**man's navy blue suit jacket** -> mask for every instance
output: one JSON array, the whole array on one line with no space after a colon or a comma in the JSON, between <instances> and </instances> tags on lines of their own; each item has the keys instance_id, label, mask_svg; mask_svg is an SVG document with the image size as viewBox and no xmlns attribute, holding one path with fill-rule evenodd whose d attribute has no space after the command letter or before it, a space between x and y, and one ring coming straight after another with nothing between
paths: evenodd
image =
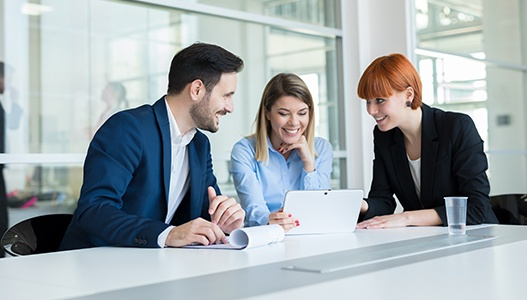
<instances>
[{"instance_id":1,"label":"man's navy blue suit jacket","mask_svg":"<svg viewBox=\"0 0 527 300\"><path fill-rule=\"evenodd\" d=\"M61 246L63 250L102 246L158 247L158 235L170 225L165 223L171 168L171 140L168 116L164 96L152 105L144 105L137 108L116 113L99 129L90 144L84 166L84 177L79 200L73 219L66 233ZM170 224L179 225L199 217L210 220L207 187L212 185L220 195L212 167L210 143L207 137L199 129L188 146L189 173L190 187Z\"/></svg>"}]
</instances>

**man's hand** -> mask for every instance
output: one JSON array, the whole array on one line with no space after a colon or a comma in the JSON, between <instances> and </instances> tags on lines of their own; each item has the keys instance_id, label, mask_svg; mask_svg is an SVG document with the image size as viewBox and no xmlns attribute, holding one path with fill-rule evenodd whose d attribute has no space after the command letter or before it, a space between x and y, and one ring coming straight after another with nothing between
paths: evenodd
<instances>
[{"instance_id":1,"label":"man's hand","mask_svg":"<svg viewBox=\"0 0 527 300\"><path fill-rule=\"evenodd\" d=\"M227 240L225 235L217 225L201 218L198 218L176 227L172 228L166 240L165 245L173 247L179 247L188 245L192 243L197 243L205 245L213 244L222 242L227 244Z\"/></svg>"},{"instance_id":2,"label":"man's hand","mask_svg":"<svg viewBox=\"0 0 527 300\"><path fill-rule=\"evenodd\" d=\"M210 203L209 208L209 214L211 215L211 219L212 223L220 227L225 233L229 233L238 228L242 228L245 216L245 212L240 205L234 198L230 198L223 195L217 196L214 188L209 186L208 189L208 194Z\"/></svg>"}]
</instances>

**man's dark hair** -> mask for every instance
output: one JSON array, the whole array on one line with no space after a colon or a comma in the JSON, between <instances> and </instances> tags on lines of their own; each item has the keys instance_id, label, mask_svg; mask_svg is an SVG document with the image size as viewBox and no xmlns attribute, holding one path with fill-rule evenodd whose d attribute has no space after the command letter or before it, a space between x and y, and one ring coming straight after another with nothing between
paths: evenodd
<instances>
[{"instance_id":1,"label":"man's dark hair","mask_svg":"<svg viewBox=\"0 0 527 300\"><path fill-rule=\"evenodd\" d=\"M240 72L243 68L243 60L232 53L216 45L197 42L182 50L175 55L172 61L168 78L168 94L178 94L184 89L186 85L197 79L201 80L204 84L207 92L211 92L213 88L219 81L223 73L227 73Z\"/></svg>"},{"instance_id":2,"label":"man's dark hair","mask_svg":"<svg viewBox=\"0 0 527 300\"><path fill-rule=\"evenodd\" d=\"M0 77L4 77L5 71L4 72L5 67L4 62L0 61Z\"/></svg>"}]
</instances>

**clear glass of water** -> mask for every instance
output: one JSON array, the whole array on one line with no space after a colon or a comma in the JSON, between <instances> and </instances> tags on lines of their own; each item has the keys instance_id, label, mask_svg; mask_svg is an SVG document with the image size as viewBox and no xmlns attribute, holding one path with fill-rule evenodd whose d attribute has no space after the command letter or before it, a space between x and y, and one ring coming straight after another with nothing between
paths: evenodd
<instances>
[{"instance_id":1,"label":"clear glass of water","mask_svg":"<svg viewBox=\"0 0 527 300\"><path fill-rule=\"evenodd\" d=\"M449 234L456 235L466 235L466 223L467 205L467 201L468 197L460 196L454 196L450 197L444 197L446 209Z\"/></svg>"}]
</instances>

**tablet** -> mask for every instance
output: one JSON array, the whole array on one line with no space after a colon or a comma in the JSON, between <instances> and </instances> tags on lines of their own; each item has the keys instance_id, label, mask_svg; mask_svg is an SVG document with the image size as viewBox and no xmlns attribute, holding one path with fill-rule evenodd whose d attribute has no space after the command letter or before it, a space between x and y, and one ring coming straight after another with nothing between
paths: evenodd
<instances>
[{"instance_id":1,"label":"tablet","mask_svg":"<svg viewBox=\"0 0 527 300\"><path fill-rule=\"evenodd\" d=\"M363 190L342 189L344 190L300 190L288 191L285 196L283 211L292 214L293 218L299 220L300 226L294 228L287 232L286 235L305 234L315 234L338 233L353 232L356 226L363 198Z\"/></svg>"}]
</instances>

